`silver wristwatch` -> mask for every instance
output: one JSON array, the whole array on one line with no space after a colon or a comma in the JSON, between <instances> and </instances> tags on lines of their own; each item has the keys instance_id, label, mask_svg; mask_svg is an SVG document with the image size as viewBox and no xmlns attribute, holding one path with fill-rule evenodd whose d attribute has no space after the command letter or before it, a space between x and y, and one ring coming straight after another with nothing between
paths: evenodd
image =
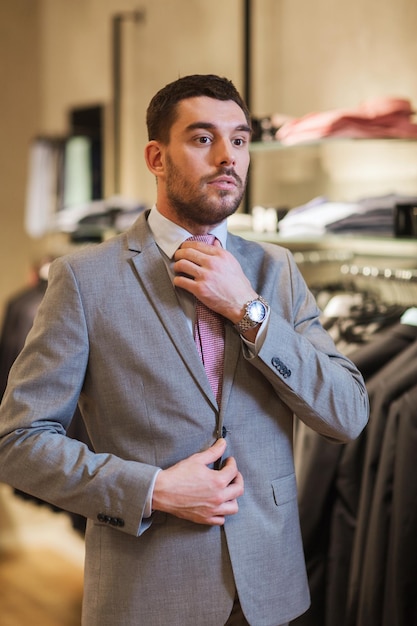
<instances>
[{"instance_id":1,"label":"silver wristwatch","mask_svg":"<svg viewBox=\"0 0 417 626\"><path fill-rule=\"evenodd\" d=\"M244 317L236 324L234 326L237 331L241 334L263 322L267 314L268 306L267 302L259 295L257 298L248 302L244 305L245 311Z\"/></svg>"}]
</instances>

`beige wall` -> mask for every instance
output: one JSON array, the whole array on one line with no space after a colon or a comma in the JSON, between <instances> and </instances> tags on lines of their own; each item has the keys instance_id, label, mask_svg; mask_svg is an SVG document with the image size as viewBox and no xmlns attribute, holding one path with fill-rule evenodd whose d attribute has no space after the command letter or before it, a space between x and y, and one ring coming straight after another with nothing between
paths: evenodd
<instances>
[{"instance_id":1,"label":"beige wall","mask_svg":"<svg viewBox=\"0 0 417 626\"><path fill-rule=\"evenodd\" d=\"M30 241L23 231L23 214L29 141L37 134L62 133L66 131L68 110L72 107L101 103L107 107L107 119L111 120L112 93L111 48L111 18L116 13L141 9L146 14L143 22L123 24L122 194L152 202L155 183L144 167L142 155L146 138L144 120L147 102L157 88L180 75L193 72L214 72L229 76L239 88L243 88L242 47L242 0L121 0L0 0L0 74L2 89L0 104L0 209L3 226L0 230L0 303L25 282L31 260L52 241ZM356 106L363 99L376 95L395 95L410 98L417 107L417 39L414 32L417 21L417 3L413 0L352 0L343 3L329 0L253 0L253 82L252 109L256 116L279 111L294 115L336 107ZM281 182L278 172L287 164L272 165L268 158L264 187L269 186L271 202L278 202ZM107 195L112 193L110 158L107 149ZM302 169L315 173L316 163L311 164L307 155Z\"/></svg>"},{"instance_id":2,"label":"beige wall","mask_svg":"<svg viewBox=\"0 0 417 626\"><path fill-rule=\"evenodd\" d=\"M417 21L417 3L413 0L351 0L347 1L321 0L253 0L256 21L254 26L255 46L254 96L253 107L258 114L267 113L272 109L298 116L316 110L355 106L365 98L383 95L411 97L417 107L417 40L415 32Z\"/></svg>"},{"instance_id":3,"label":"beige wall","mask_svg":"<svg viewBox=\"0 0 417 626\"><path fill-rule=\"evenodd\" d=\"M144 0L138 5L137 0L42 0L42 71L43 75L42 128L44 132L65 131L65 114L70 106L101 102L108 107L108 120L112 120L112 17L120 13L131 12L139 7L144 16L143 20L136 22L132 19L124 20L122 27L122 56L123 62L122 85L122 135L121 190L126 196L139 197L151 203L154 192L154 183L144 166L142 155L146 139L144 119L147 104L153 93L163 85L181 75L197 72L213 72L228 75L241 87L242 32L240 0L183 0L175 2L167 0ZM109 174L107 189L108 194L112 193L112 178Z\"/></svg>"},{"instance_id":4,"label":"beige wall","mask_svg":"<svg viewBox=\"0 0 417 626\"><path fill-rule=\"evenodd\" d=\"M26 0L0 1L0 83L1 87L0 108L0 305L6 293L11 293L28 278L28 262L33 252L32 243L23 233L23 209L25 201L25 184L26 180L29 138L38 131L40 115L39 50L39 14L37 2L30 2Z\"/></svg>"}]
</instances>

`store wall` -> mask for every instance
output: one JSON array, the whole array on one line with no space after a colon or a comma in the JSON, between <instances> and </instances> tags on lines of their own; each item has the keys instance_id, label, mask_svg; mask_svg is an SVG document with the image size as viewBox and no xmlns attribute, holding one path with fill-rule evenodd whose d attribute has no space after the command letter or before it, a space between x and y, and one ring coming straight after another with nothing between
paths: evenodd
<instances>
[{"instance_id":1,"label":"store wall","mask_svg":"<svg viewBox=\"0 0 417 626\"><path fill-rule=\"evenodd\" d=\"M31 259L37 255L34 245L26 235L23 229L23 209L24 211L29 138L38 131L40 118L40 97L41 85L39 80L40 72L39 47L39 6L36 1L20 0L8 0L0 2L0 83L1 87L0 108L0 308L8 294L12 293L28 280Z\"/></svg>"},{"instance_id":2,"label":"store wall","mask_svg":"<svg viewBox=\"0 0 417 626\"><path fill-rule=\"evenodd\" d=\"M34 242L24 234L23 217L29 141L37 134L62 134L68 129L68 112L73 107L103 104L106 110L106 196L113 194L111 131L112 109L112 49L111 28L113 15L138 9L146 16L140 22L127 21L123 25L123 62L121 191L124 195L152 202L155 182L145 168L142 155L146 137L144 117L149 98L162 85L178 76L193 72L214 72L229 76L241 90L243 86L242 0L72 0L2 0L0 4L0 77L3 88L0 103L0 180L2 191L0 210L3 226L0 230L0 306L9 295L25 283L30 265L41 252L57 245L53 237ZM414 33L417 20L417 4L412 0L352 0L343 3L328 0L253 0L253 52L252 111L257 116L279 111L298 116L316 110L355 106L364 99L378 95L393 95L410 98L417 107L417 40ZM262 189L269 187L271 202L276 203L282 182L278 171L286 169L287 161L277 167L268 160L263 169ZM307 161L300 169L315 175L315 166ZM290 175L298 185L297 172L292 168ZM349 180L345 187L353 190Z\"/></svg>"},{"instance_id":3,"label":"store wall","mask_svg":"<svg viewBox=\"0 0 417 626\"><path fill-rule=\"evenodd\" d=\"M252 0L254 15L254 56L255 60L253 108L258 115L276 110L298 117L309 112L342 107L353 107L366 98L389 95L410 97L417 107L417 74L415 70L417 58L417 39L415 33L417 21L417 3L413 0L352 0L341 2L329 0Z\"/></svg>"}]
</instances>

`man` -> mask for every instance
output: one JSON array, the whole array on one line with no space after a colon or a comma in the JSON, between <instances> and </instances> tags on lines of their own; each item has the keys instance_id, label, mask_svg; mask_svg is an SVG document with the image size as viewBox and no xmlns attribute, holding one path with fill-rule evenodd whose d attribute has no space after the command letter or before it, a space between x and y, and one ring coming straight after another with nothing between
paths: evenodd
<instances>
[{"instance_id":1,"label":"man","mask_svg":"<svg viewBox=\"0 0 417 626\"><path fill-rule=\"evenodd\" d=\"M157 204L125 233L105 243L57 260L51 267L48 289L26 346L13 369L0 415L0 480L87 517L85 587L83 622L84 626L221 626L228 624L271 626L282 625L308 609L309 599L298 518L292 447L293 414L331 440L345 442L357 436L367 422L368 404L362 377L352 363L338 352L319 322L319 311L289 253L282 247L249 242L227 233L226 218L237 210L243 195L249 162L250 115L232 83L220 77L195 75L182 78L164 87L151 101L147 115L149 141L145 150L146 163L157 182ZM218 379L212 389L201 358L209 365L201 333L200 355L193 338L194 312L201 303L216 313L224 334L224 353ZM64 436L78 400L95 452ZM216 237L213 245L188 238L209 233Z\"/></svg>"}]
</instances>

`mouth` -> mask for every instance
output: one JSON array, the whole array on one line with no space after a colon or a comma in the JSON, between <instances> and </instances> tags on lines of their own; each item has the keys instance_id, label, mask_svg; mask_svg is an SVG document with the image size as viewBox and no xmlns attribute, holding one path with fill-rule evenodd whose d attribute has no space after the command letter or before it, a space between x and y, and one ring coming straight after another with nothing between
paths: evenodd
<instances>
[{"instance_id":1,"label":"mouth","mask_svg":"<svg viewBox=\"0 0 417 626\"><path fill-rule=\"evenodd\" d=\"M219 189L228 190L238 187L237 181L234 177L230 176L223 175L213 179L213 180L209 181L209 185L213 186Z\"/></svg>"}]
</instances>

